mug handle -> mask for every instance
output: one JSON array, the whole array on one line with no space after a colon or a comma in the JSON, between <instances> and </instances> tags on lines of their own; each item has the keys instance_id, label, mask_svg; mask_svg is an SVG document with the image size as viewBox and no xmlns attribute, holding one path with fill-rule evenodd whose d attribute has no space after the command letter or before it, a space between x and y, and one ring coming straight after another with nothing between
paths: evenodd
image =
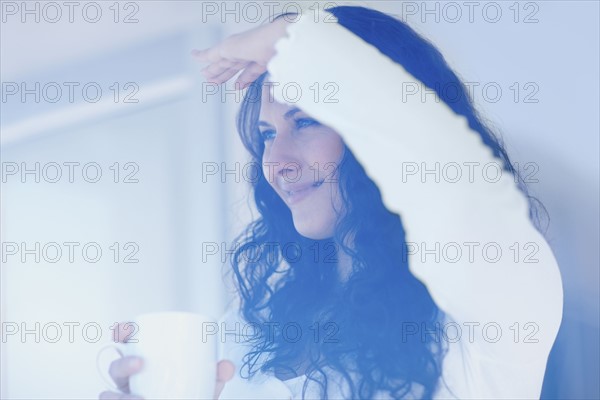
<instances>
[{"instance_id":1,"label":"mug handle","mask_svg":"<svg viewBox=\"0 0 600 400\"><path fill-rule=\"evenodd\" d=\"M99 349L96 358L96 365L97 371L103 382L107 385L109 389L114 391L121 392L121 389L117 387L117 386L109 375L104 371L108 370L101 368L100 362L100 358L105 352L107 350L111 349L116 351L122 359L125 355L125 344L121 343L111 343L103 346Z\"/></svg>"}]
</instances>

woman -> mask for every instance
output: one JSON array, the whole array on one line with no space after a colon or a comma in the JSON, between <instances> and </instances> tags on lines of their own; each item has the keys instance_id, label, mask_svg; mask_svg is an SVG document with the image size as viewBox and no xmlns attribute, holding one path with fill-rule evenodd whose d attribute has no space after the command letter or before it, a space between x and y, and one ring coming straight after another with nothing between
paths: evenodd
<instances>
[{"instance_id":1,"label":"woman","mask_svg":"<svg viewBox=\"0 0 600 400\"><path fill-rule=\"evenodd\" d=\"M259 216L239 238L241 244L231 260L240 298L239 312L229 312L223 320L227 324L245 323L257 327L252 334L224 343L221 361L216 395L225 398L532 398L540 396L546 361L562 319L562 286L559 270L549 246L536 228L537 210L500 143L479 119L462 84L433 46L400 21L368 8L343 6L325 10L308 10L300 17L286 16L247 32L232 36L208 50L195 52L199 60L210 64L203 70L208 81L224 83L241 71L236 83L248 89L238 117L238 130L248 151L263 166L260 178L252 185ZM408 96L404 89L415 84L435 90L441 101L433 96ZM136 369L115 364L113 376L123 385Z\"/></svg>"}]
</instances>

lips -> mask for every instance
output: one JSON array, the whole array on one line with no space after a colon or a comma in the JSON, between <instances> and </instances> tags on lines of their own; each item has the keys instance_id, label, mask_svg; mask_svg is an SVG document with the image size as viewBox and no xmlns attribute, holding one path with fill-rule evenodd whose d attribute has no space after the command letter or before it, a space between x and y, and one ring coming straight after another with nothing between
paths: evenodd
<instances>
[{"instance_id":1,"label":"lips","mask_svg":"<svg viewBox=\"0 0 600 400\"><path fill-rule=\"evenodd\" d=\"M284 192L286 202L291 205L297 203L305 198L322 185L323 180L317 182L299 183L294 183L292 184L284 182L279 185L280 189Z\"/></svg>"}]
</instances>

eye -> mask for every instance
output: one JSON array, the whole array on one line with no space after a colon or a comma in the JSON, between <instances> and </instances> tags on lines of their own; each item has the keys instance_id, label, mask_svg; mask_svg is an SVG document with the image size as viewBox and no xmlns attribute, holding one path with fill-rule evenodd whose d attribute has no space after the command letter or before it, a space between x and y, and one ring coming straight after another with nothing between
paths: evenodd
<instances>
[{"instance_id":1,"label":"eye","mask_svg":"<svg viewBox=\"0 0 600 400\"><path fill-rule=\"evenodd\" d=\"M262 131L260 130L259 129L259 134L263 141L265 141L272 140L275 136L275 131L272 129L266 129Z\"/></svg>"},{"instance_id":2,"label":"eye","mask_svg":"<svg viewBox=\"0 0 600 400\"><path fill-rule=\"evenodd\" d=\"M312 126L317 126L321 124L317 121L311 118L300 118L295 120L296 128L296 129L300 129Z\"/></svg>"}]
</instances>

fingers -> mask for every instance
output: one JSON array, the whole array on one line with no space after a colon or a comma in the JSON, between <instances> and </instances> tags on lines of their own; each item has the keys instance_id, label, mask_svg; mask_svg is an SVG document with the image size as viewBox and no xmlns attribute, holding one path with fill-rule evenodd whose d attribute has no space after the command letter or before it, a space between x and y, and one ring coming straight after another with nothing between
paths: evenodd
<instances>
[{"instance_id":1,"label":"fingers","mask_svg":"<svg viewBox=\"0 0 600 400\"><path fill-rule=\"evenodd\" d=\"M215 390L214 399L218 399L227 381L231 380L233 378L235 371L235 367L233 363L227 360L221 360L217 365L217 380Z\"/></svg>"},{"instance_id":2,"label":"fingers","mask_svg":"<svg viewBox=\"0 0 600 400\"><path fill-rule=\"evenodd\" d=\"M207 79L207 80L214 83L219 84L226 82L234 76L241 70L237 68L233 68L224 72L220 75L213 77L215 78Z\"/></svg>"},{"instance_id":3,"label":"fingers","mask_svg":"<svg viewBox=\"0 0 600 400\"><path fill-rule=\"evenodd\" d=\"M220 54L216 49L216 47L212 47L207 49L201 50L196 49L192 50L191 54L200 62L208 63L212 63L217 62L221 58Z\"/></svg>"},{"instance_id":4,"label":"fingers","mask_svg":"<svg viewBox=\"0 0 600 400\"><path fill-rule=\"evenodd\" d=\"M109 374L119 389L125 393L129 393L129 377L142 369L143 363L141 358L133 356L126 356L112 362L109 368Z\"/></svg>"},{"instance_id":5,"label":"fingers","mask_svg":"<svg viewBox=\"0 0 600 400\"><path fill-rule=\"evenodd\" d=\"M132 322L128 322L124 321L119 323L117 327L113 332L113 340L116 342L120 342L125 343L128 339L132 338L136 330L136 325Z\"/></svg>"},{"instance_id":6,"label":"fingers","mask_svg":"<svg viewBox=\"0 0 600 400\"><path fill-rule=\"evenodd\" d=\"M202 73L208 82L213 82L217 84L220 84L227 81L237 74L238 72L246 67L248 63L233 62L224 60L216 64L212 64L202 70Z\"/></svg>"},{"instance_id":7,"label":"fingers","mask_svg":"<svg viewBox=\"0 0 600 400\"><path fill-rule=\"evenodd\" d=\"M229 60L223 59L211 64L201 70L202 74L206 77L211 77L216 76L221 74L225 71L229 69L234 67L240 64Z\"/></svg>"},{"instance_id":8,"label":"fingers","mask_svg":"<svg viewBox=\"0 0 600 400\"><path fill-rule=\"evenodd\" d=\"M209 65L202 69L202 73L207 81L219 84L226 82L238 73L243 70L242 74L238 78L234 85L242 89L248 86L264 72L266 71L266 67L257 63L230 57L224 57L221 51L216 47L203 50L193 50L192 54L198 61L209 63Z\"/></svg>"},{"instance_id":9,"label":"fingers","mask_svg":"<svg viewBox=\"0 0 600 400\"><path fill-rule=\"evenodd\" d=\"M217 382L226 382L232 379L234 375L235 371L235 366L231 361L227 360L223 360L218 363L217 368Z\"/></svg>"},{"instance_id":10,"label":"fingers","mask_svg":"<svg viewBox=\"0 0 600 400\"><path fill-rule=\"evenodd\" d=\"M143 400L143 398L141 397L129 394L119 393L107 391L105 391L99 394L99 400Z\"/></svg>"},{"instance_id":11,"label":"fingers","mask_svg":"<svg viewBox=\"0 0 600 400\"><path fill-rule=\"evenodd\" d=\"M239 84L242 89L248 86L257 79L260 75L266 71L266 66L258 64L253 62L248 65L240 75L237 79L235 85Z\"/></svg>"},{"instance_id":12,"label":"fingers","mask_svg":"<svg viewBox=\"0 0 600 400\"><path fill-rule=\"evenodd\" d=\"M223 60L236 63L239 62L246 62L250 61L239 57L239 50L236 50L236 44L234 38L237 35L233 35L221 43L212 47L202 50L193 49L190 54L198 61L202 63L211 63L209 64L217 63Z\"/></svg>"}]
</instances>

